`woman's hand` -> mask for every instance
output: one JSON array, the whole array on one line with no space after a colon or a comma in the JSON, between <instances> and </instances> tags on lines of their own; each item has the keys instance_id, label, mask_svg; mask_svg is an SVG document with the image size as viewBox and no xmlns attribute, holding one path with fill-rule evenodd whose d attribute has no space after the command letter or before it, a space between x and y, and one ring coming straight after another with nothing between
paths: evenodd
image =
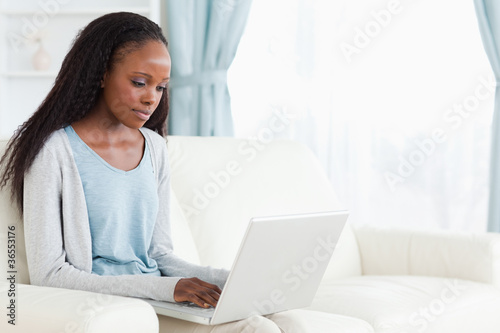
<instances>
[{"instance_id":1,"label":"woman's hand","mask_svg":"<svg viewBox=\"0 0 500 333\"><path fill-rule=\"evenodd\" d=\"M211 306L215 307L219 299L221 293L221 289L215 285L208 283L197 278L184 278L179 280L174 290L174 300L177 302L191 302L201 307L206 308Z\"/></svg>"}]
</instances>

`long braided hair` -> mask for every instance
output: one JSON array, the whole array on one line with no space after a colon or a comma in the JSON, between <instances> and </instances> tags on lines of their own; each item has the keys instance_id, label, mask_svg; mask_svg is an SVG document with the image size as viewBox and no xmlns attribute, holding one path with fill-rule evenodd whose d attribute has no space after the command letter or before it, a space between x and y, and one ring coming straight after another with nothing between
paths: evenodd
<instances>
[{"instance_id":1,"label":"long braided hair","mask_svg":"<svg viewBox=\"0 0 500 333\"><path fill-rule=\"evenodd\" d=\"M53 87L39 107L29 119L18 128L9 142L6 150L0 161L0 190L10 184L11 198L17 205L21 216L23 208L23 194L24 176L47 139L53 132L85 117L96 104L100 96L101 90L101 82L106 71L111 70L114 64L127 54L139 49L150 41L160 41L167 47L167 41L158 25L141 15L125 12L106 14L98 18L86 26L76 37L70 50L64 60ZM166 121L168 114L168 94L166 89L156 110L144 126L158 133L163 136L167 135Z\"/></svg>"}]
</instances>

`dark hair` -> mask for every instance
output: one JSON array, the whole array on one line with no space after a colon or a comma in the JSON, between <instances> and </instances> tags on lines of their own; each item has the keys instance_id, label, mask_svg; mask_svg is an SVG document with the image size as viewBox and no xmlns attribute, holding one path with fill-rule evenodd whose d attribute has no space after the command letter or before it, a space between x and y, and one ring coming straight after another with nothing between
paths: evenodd
<instances>
[{"instance_id":1,"label":"dark hair","mask_svg":"<svg viewBox=\"0 0 500 333\"><path fill-rule=\"evenodd\" d=\"M167 46L167 41L158 25L143 16L134 13L120 12L105 15L98 18L87 25L76 37L71 48L63 62L52 89L36 111L29 119L18 128L9 142L6 150L0 161L1 170L0 183L0 190L10 183L11 197L17 204L21 215L23 208L23 189L25 172L29 169L48 137L55 131L85 117L96 104L99 98L101 90L101 82L106 71L111 70L114 64L129 53L140 48L150 41L158 41ZM167 135L166 121L168 114L168 94L166 89L156 110L144 126L158 133L163 136Z\"/></svg>"}]
</instances>

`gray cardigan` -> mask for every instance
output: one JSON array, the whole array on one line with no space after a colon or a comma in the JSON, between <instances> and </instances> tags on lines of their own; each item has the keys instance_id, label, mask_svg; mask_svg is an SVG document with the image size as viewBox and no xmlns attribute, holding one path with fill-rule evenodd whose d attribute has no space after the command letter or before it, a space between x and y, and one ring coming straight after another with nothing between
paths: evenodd
<instances>
[{"instance_id":1,"label":"gray cardigan","mask_svg":"<svg viewBox=\"0 0 500 333\"><path fill-rule=\"evenodd\" d=\"M56 131L49 137L24 178L24 225L27 258L31 284L36 285L83 290L95 292L152 299L173 302L173 294L175 286L181 277L196 277L219 286L223 287L229 273L225 270L203 267L191 264L174 255L170 231L170 173L165 139L151 130L144 128L141 130L149 145L158 185L159 209L149 253L150 257L157 261L162 276L137 275L101 276L92 273L92 254L91 239L85 199L80 177L72 154L72 150L67 136L63 129Z\"/></svg>"}]
</instances>

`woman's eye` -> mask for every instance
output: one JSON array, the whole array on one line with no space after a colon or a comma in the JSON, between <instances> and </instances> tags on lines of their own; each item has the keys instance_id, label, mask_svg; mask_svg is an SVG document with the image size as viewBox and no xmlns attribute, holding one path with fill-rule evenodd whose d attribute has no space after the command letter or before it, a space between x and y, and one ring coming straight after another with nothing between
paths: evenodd
<instances>
[{"instance_id":1,"label":"woman's eye","mask_svg":"<svg viewBox=\"0 0 500 333\"><path fill-rule=\"evenodd\" d=\"M162 92L166 90L166 87L162 86L159 86L157 87L158 91L162 91Z\"/></svg>"},{"instance_id":2,"label":"woman's eye","mask_svg":"<svg viewBox=\"0 0 500 333\"><path fill-rule=\"evenodd\" d=\"M145 83L143 82L136 81L132 80L132 83L137 87L141 87L145 86Z\"/></svg>"}]
</instances>

